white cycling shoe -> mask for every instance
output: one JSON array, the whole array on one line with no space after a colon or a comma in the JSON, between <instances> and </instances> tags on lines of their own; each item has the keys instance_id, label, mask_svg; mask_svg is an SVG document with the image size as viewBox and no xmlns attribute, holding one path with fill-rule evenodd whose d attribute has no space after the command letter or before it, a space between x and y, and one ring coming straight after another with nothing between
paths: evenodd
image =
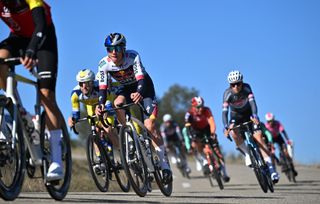
<instances>
[{"instance_id":1,"label":"white cycling shoe","mask_svg":"<svg viewBox=\"0 0 320 204\"><path fill-rule=\"evenodd\" d=\"M46 177L47 181L52 181L59 180L63 179L64 175L63 174L63 170L61 166L61 165L56 162L52 162L50 166Z\"/></svg>"},{"instance_id":2,"label":"white cycling shoe","mask_svg":"<svg viewBox=\"0 0 320 204\"><path fill-rule=\"evenodd\" d=\"M279 177L278 173L274 172L271 174L271 178L273 182L273 183L277 183L279 181Z\"/></svg>"},{"instance_id":3,"label":"white cycling shoe","mask_svg":"<svg viewBox=\"0 0 320 204\"><path fill-rule=\"evenodd\" d=\"M202 167L201 163L197 160L196 161L196 170L198 171L202 171Z\"/></svg>"},{"instance_id":4,"label":"white cycling shoe","mask_svg":"<svg viewBox=\"0 0 320 204\"><path fill-rule=\"evenodd\" d=\"M245 156L245 163L247 167L251 167L252 163L250 157L249 153L248 155L247 153Z\"/></svg>"}]
</instances>

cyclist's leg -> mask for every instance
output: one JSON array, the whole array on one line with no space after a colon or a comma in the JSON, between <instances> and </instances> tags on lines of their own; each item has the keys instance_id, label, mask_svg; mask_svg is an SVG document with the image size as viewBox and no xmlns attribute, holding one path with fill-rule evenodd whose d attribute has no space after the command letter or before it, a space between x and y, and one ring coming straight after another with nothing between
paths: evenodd
<instances>
[{"instance_id":1,"label":"cyclist's leg","mask_svg":"<svg viewBox=\"0 0 320 204\"><path fill-rule=\"evenodd\" d=\"M213 141L214 146L215 144L214 150L219 160L221 170L223 174L223 178L225 182L227 182L231 179L230 178L227 173L226 168L224 157L221 151L217 137L216 135L216 137Z\"/></svg>"},{"instance_id":2,"label":"cyclist's leg","mask_svg":"<svg viewBox=\"0 0 320 204\"><path fill-rule=\"evenodd\" d=\"M268 166L271 178L274 182L278 182L279 178L279 176L272 162L272 161L271 157L262 149L266 149L267 151L267 145L266 145L264 140L262 136L262 132L259 128L254 126L253 128L254 134L255 139L265 148L259 148L263 158L267 165Z\"/></svg>"},{"instance_id":3,"label":"cyclist's leg","mask_svg":"<svg viewBox=\"0 0 320 204\"><path fill-rule=\"evenodd\" d=\"M151 132L152 136L153 145L155 145L155 149L159 157L160 161L161 169L162 167L165 183L171 182L172 180L172 174L166 151L164 144L163 138L162 137L157 130L155 126L155 122L157 115L157 102L155 98L153 97L147 97L143 99L143 105L150 115L149 117L145 115L144 116L144 124L149 131Z\"/></svg>"},{"instance_id":4,"label":"cyclist's leg","mask_svg":"<svg viewBox=\"0 0 320 204\"><path fill-rule=\"evenodd\" d=\"M251 166L251 160L249 155L249 151L248 148L244 142L244 140L240 133L239 129L236 129L230 132L230 133L235 142L237 146L241 151L243 153L244 153L245 158L245 162L246 166ZM236 125L250 120L250 116L248 117L241 117L235 115L231 113L230 126L232 127Z\"/></svg>"},{"instance_id":5,"label":"cyclist's leg","mask_svg":"<svg viewBox=\"0 0 320 204\"><path fill-rule=\"evenodd\" d=\"M46 124L49 131L50 144L51 154L51 164L47 176L47 180L54 180L63 178L62 163L62 152L61 148L62 128L64 121L62 114L56 102L56 98L55 91L57 74L58 58L57 44L54 27L55 26L51 25L47 34L47 37L37 53L38 65L38 73L41 78L38 83L40 90L40 96L41 102L46 112Z\"/></svg>"}]
</instances>

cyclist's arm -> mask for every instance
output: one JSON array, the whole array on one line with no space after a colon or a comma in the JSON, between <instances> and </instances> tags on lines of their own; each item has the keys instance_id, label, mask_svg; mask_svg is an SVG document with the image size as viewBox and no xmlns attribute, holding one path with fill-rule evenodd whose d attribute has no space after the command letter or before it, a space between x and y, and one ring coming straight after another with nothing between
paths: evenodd
<instances>
[{"instance_id":1,"label":"cyclist's arm","mask_svg":"<svg viewBox=\"0 0 320 204\"><path fill-rule=\"evenodd\" d=\"M185 148L186 146L187 151L189 151L191 147L191 143L190 139L189 132L187 129L187 127L184 127L182 130L182 134L184 138L185 144Z\"/></svg>"},{"instance_id":2,"label":"cyclist's arm","mask_svg":"<svg viewBox=\"0 0 320 204\"><path fill-rule=\"evenodd\" d=\"M143 94L145 90L145 74L144 67L142 65L140 57L138 54L137 52L134 61L134 70L136 79L138 84L137 87L137 92L141 94L139 95L143 95Z\"/></svg>"},{"instance_id":3,"label":"cyclist's arm","mask_svg":"<svg viewBox=\"0 0 320 204\"><path fill-rule=\"evenodd\" d=\"M34 57L37 50L41 45L45 37L46 33L47 24L45 14L45 10L43 6L43 1L41 0L25 0L28 4L32 14L32 18L35 26L35 28L28 46L26 50L26 55L31 58Z\"/></svg>"},{"instance_id":4,"label":"cyclist's arm","mask_svg":"<svg viewBox=\"0 0 320 204\"><path fill-rule=\"evenodd\" d=\"M225 101L223 104L222 113L222 117L223 125L226 129L228 126L228 114L229 104Z\"/></svg>"},{"instance_id":5,"label":"cyclist's arm","mask_svg":"<svg viewBox=\"0 0 320 204\"><path fill-rule=\"evenodd\" d=\"M176 129L176 133L180 141L183 142L184 140L183 141L183 136L182 136L180 128L178 124L177 123Z\"/></svg>"},{"instance_id":6,"label":"cyclist's arm","mask_svg":"<svg viewBox=\"0 0 320 204\"><path fill-rule=\"evenodd\" d=\"M206 112L208 120L208 121L210 128L210 133L212 136L215 135L216 130L216 126L214 118L210 109L207 109L207 114Z\"/></svg>"},{"instance_id":7,"label":"cyclist's arm","mask_svg":"<svg viewBox=\"0 0 320 204\"><path fill-rule=\"evenodd\" d=\"M72 117L76 120L78 120L80 117L80 105L78 93L79 90L73 90L71 96L72 113Z\"/></svg>"},{"instance_id":8,"label":"cyclist's arm","mask_svg":"<svg viewBox=\"0 0 320 204\"><path fill-rule=\"evenodd\" d=\"M108 83L108 79L106 71L104 69L104 64L106 63L103 58L99 63L99 67L98 70L100 75L99 84L99 105L104 104L105 104L107 97Z\"/></svg>"},{"instance_id":9,"label":"cyclist's arm","mask_svg":"<svg viewBox=\"0 0 320 204\"><path fill-rule=\"evenodd\" d=\"M257 112L258 112L257 107L253 93L250 93L248 96L249 102L253 116L254 116L258 117Z\"/></svg>"}]
</instances>

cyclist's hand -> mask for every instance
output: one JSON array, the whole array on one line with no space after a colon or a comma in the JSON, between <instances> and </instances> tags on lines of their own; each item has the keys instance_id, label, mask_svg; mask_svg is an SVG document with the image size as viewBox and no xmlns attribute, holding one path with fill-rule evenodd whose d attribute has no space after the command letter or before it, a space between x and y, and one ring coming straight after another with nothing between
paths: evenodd
<instances>
[{"instance_id":1,"label":"cyclist's hand","mask_svg":"<svg viewBox=\"0 0 320 204\"><path fill-rule=\"evenodd\" d=\"M289 139L286 141L288 145L292 145L293 144L292 140Z\"/></svg>"},{"instance_id":2,"label":"cyclist's hand","mask_svg":"<svg viewBox=\"0 0 320 204\"><path fill-rule=\"evenodd\" d=\"M30 70L36 65L36 61L37 60L33 59L34 53L30 51L28 52L26 52L25 56L20 58L20 61L21 63L26 69Z\"/></svg>"},{"instance_id":3,"label":"cyclist's hand","mask_svg":"<svg viewBox=\"0 0 320 204\"><path fill-rule=\"evenodd\" d=\"M74 118L70 117L68 119L68 124L71 129L74 125L75 123L75 122Z\"/></svg>"},{"instance_id":4,"label":"cyclist's hand","mask_svg":"<svg viewBox=\"0 0 320 204\"><path fill-rule=\"evenodd\" d=\"M131 95L130 96L133 102L136 103L140 102L143 98L141 94L138 92L134 92L136 93L131 93Z\"/></svg>"},{"instance_id":5,"label":"cyclist's hand","mask_svg":"<svg viewBox=\"0 0 320 204\"><path fill-rule=\"evenodd\" d=\"M225 127L224 130L224 134L227 138L229 135L230 131L229 127Z\"/></svg>"},{"instance_id":6,"label":"cyclist's hand","mask_svg":"<svg viewBox=\"0 0 320 204\"><path fill-rule=\"evenodd\" d=\"M97 105L95 109L95 113L97 116L101 116L103 111L105 110L105 108L104 104L99 104L101 105Z\"/></svg>"},{"instance_id":7,"label":"cyclist's hand","mask_svg":"<svg viewBox=\"0 0 320 204\"><path fill-rule=\"evenodd\" d=\"M257 115L254 115L250 117L251 121L256 125L258 125L260 123L259 120L259 119Z\"/></svg>"},{"instance_id":8,"label":"cyclist's hand","mask_svg":"<svg viewBox=\"0 0 320 204\"><path fill-rule=\"evenodd\" d=\"M216 135L215 133L211 133L211 137L214 141L216 138L217 140Z\"/></svg>"}]
</instances>

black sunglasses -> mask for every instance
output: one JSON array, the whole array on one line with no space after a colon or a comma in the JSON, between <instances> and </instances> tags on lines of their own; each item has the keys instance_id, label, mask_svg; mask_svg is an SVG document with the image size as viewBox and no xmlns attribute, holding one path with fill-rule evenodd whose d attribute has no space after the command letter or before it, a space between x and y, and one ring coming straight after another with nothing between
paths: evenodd
<instances>
[{"instance_id":1,"label":"black sunglasses","mask_svg":"<svg viewBox=\"0 0 320 204\"><path fill-rule=\"evenodd\" d=\"M107 48L108 53L109 52L113 52L114 51L119 52L123 50L123 46L110 46L108 47Z\"/></svg>"},{"instance_id":2,"label":"black sunglasses","mask_svg":"<svg viewBox=\"0 0 320 204\"><path fill-rule=\"evenodd\" d=\"M233 83L229 85L232 87L238 86L236 87L238 87L242 85L242 82L236 82L238 83Z\"/></svg>"}]
</instances>

